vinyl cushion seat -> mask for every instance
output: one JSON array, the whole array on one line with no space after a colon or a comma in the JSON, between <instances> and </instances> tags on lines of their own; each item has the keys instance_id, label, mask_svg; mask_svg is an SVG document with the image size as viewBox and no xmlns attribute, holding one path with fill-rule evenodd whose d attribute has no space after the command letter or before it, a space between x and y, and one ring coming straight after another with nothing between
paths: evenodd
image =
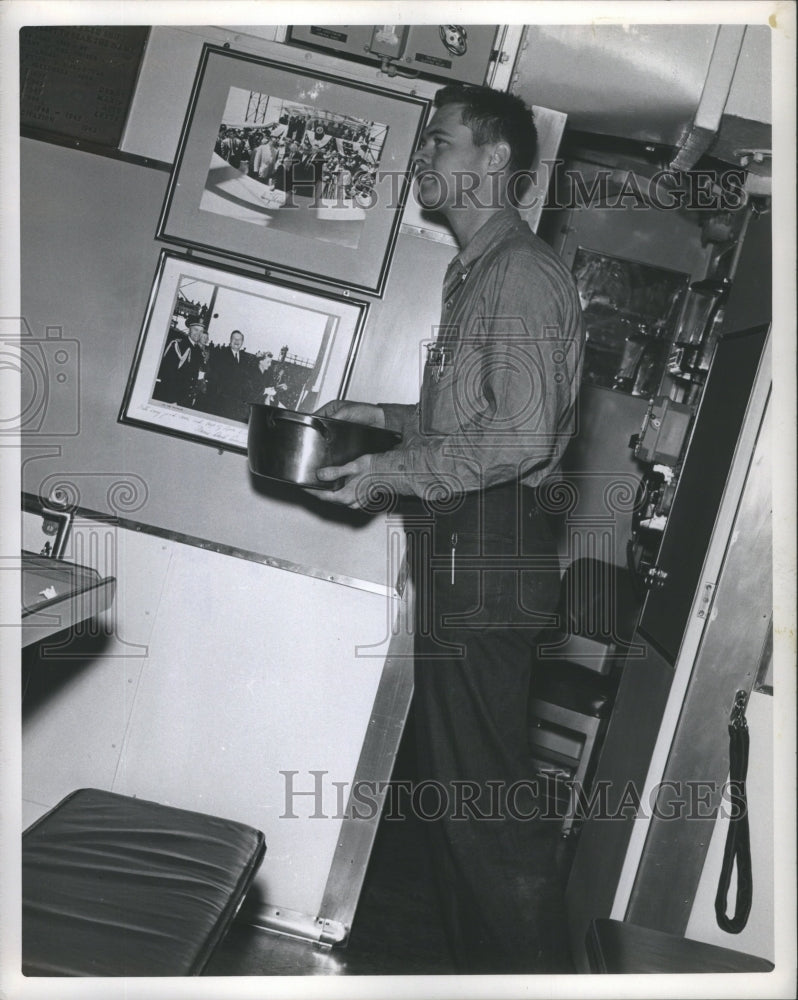
<instances>
[{"instance_id":1,"label":"vinyl cushion seat","mask_svg":"<svg viewBox=\"0 0 798 1000\"><path fill-rule=\"evenodd\" d=\"M264 834L246 824L96 789L81 789L70 794L24 832L22 851L22 931L23 973L30 976L180 976L199 974L235 915L264 857Z\"/></svg>"}]
</instances>

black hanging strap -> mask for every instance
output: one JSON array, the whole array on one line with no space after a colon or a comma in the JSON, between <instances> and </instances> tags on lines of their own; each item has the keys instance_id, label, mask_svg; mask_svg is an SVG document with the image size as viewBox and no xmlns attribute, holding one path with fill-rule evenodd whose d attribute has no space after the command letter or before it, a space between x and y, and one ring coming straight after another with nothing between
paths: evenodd
<instances>
[{"instance_id":1,"label":"black hanging strap","mask_svg":"<svg viewBox=\"0 0 798 1000\"><path fill-rule=\"evenodd\" d=\"M746 926L751 909L753 888L746 788L746 780L749 752L749 734L745 712L747 696L744 691L738 690L728 726L730 741L730 791L731 813L715 905L717 923L725 932L737 934ZM736 861L737 886L734 916L727 917L727 898Z\"/></svg>"}]
</instances>

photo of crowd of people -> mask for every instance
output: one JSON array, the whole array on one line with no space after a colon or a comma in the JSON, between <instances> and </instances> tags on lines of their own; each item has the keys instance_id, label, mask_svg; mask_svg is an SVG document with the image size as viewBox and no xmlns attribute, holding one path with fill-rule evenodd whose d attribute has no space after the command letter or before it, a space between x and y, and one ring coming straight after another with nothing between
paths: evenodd
<instances>
[{"instance_id":1,"label":"photo of crowd of people","mask_svg":"<svg viewBox=\"0 0 798 1000\"><path fill-rule=\"evenodd\" d=\"M318 384L333 338L330 316L275 302L265 329L263 299L219 286L186 278L180 282L151 399L228 420L247 423L250 403L265 403L289 409L313 409L318 397Z\"/></svg>"},{"instance_id":2,"label":"photo of crowd of people","mask_svg":"<svg viewBox=\"0 0 798 1000\"><path fill-rule=\"evenodd\" d=\"M366 211L376 202L375 184L388 129L384 125L347 114L327 111L236 87L231 87L215 141L200 209L342 245L356 247Z\"/></svg>"}]
</instances>

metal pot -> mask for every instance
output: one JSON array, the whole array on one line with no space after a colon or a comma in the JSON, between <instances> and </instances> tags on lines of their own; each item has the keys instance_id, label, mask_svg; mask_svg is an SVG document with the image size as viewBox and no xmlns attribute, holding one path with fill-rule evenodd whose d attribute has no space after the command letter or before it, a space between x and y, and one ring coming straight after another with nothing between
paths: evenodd
<instances>
[{"instance_id":1,"label":"metal pot","mask_svg":"<svg viewBox=\"0 0 798 1000\"><path fill-rule=\"evenodd\" d=\"M266 404L252 403L250 407L247 443L249 466L254 474L306 487L327 490L339 490L345 480L341 478L331 482L320 482L315 474L319 468L344 464L366 454L380 453L392 449L401 439L401 434L374 426L289 410Z\"/></svg>"}]
</instances>

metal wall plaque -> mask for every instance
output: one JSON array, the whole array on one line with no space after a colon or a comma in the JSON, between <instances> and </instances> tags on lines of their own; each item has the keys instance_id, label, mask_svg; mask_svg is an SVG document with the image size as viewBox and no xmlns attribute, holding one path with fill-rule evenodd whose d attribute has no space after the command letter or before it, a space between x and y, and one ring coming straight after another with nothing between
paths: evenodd
<instances>
[{"instance_id":1,"label":"metal wall plaque","mask_svg":"<svg viewBox=\"0 0 798 1000\"><path fill-rule=\"evenodd\" d=\"M288 40L290 44L332 50L347 58L382 64L388 75L421 76L478 84L485 83L491 61L496 55L494 48L499 31L499 25L292 25L289 29Z\"/></svg>"},{"instance_id":2,"label":"metal wall plaque","mask_svg":"<svg viewBox=\"0 0 798 1000\"><path fill-rule=\"evenodd\" d=\"M20 124L22 129L34 133L44 133L87 144L116 149L120 143L149 31L148 27L100 26L33 26L20 29Z\"/></svg>"}]
</instances>

